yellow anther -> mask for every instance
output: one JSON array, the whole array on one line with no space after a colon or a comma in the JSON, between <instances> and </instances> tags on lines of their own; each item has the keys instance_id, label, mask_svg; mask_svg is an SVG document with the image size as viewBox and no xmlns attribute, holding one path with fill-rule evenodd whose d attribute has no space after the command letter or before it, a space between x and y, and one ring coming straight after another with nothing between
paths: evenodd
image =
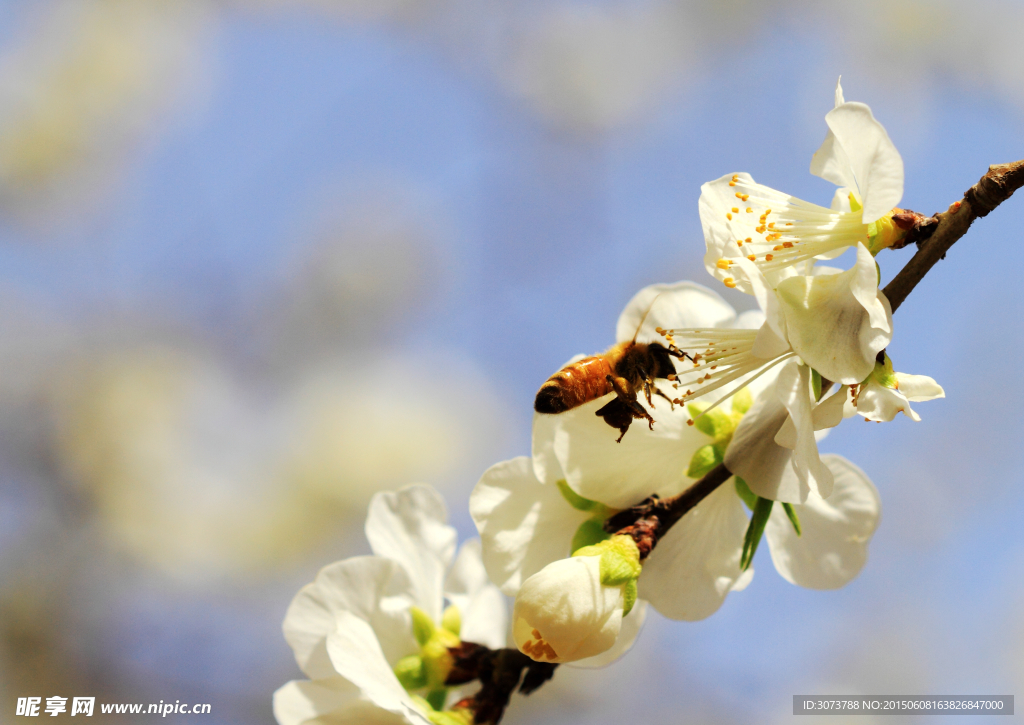
<instances>
[{"instance_id":1,"label":"yellow anther","mask_svg":"<svg viewBox=\"0 0 1024 725\"><path fill-rule=\"evenodd\" d=\"M756 256L754 255L750 255L747 257L751 262L756 261Z\"/></svg>"},{"instance_id":2,"label":"yellow anther","mask_svg":"<svg viewBox=\"0 0 1024 725\"><path fill-rule=\"evenodd\" d=\"M746 244L747 243L751 243L753 238L749 237L745 239Z\"/></svg>"},{"instance_id":3,"label":"yellow anther","mask_svg":"<svg viewBox=\"0 0 1024 725\"><path fill-rule=\"evenodd\" d=\"M784 247L781 245L776 245L778 246L773 247L773 251L781 251Z\"/></svg>"},{"instance_id":4,"label":"yellow anther","mask_svg":"<svg viewBox=\"0 0 1024 725\"><path fill-rule=\"evenodd\" d=\"M743 240L737 240L737 245L741 247L742 247L743 243L744 243Z\"/></svg>"},{"instance_id":5,"label":"yellow anther","mask_svg":"<svg viewBox=\"0 0 1024 725\"><path fill-rule=\"evenodd\" d=\"M726 214L727 220L732 220L732 215L731 213L728 213Z\"/></svg>"},{"instance_id":6,"label":"yellow anther","mask_svg":"<svg viewBox=\"0 0 1024 725\"><path fill-rule=\"evenodd\" d=\"M739 212L739 208L738 207L734 207L731 209L732 213L737 213Z\"/></svg>"},{"instance_id":7,"label":"yellow anther","mask_svg":"<svg viewBox=\"0 0 1024 725\"><path fill-rule=\"evenodd\" d=\"M752 213L752 211L753 211L751 207L747 207L746 210L747 213Z\"/></svg>"},{"instance_id":8,"label":"yellow anther","mask_svg":"<svg viewBox=\"0 0 1024 725\"><path fill-rule=\"evenodd\" d=\"M783 245L781 245L785 248L791 248L794 246L792 242L783 242Z\"/></svg>"},{"instance_id":9,"label":"yellow anther","mask_svg":"<svg viewBox=\"0 0 1024 725\"><path fill-rule=\"evenodd\" d=\"M722 259L717 260L716 264L717 268L721 269L726 270L730 267L732 262L730 260L722 258Z\"/></svg>"},{"instance_id":10,"label":"yellow anther","mask_svg":"<svg viewBox=\"0 0 1024 725\"><path fill-rule=\"evenodd\" d=\"M729 288L736 288L736 283L733 278L729 277L724 279L723 282L724 285Z\"/></svg>"},{"instance_id":11,"label":"yellow anther","mask_svg":"<svg viewBox=\"0 0 1024 725\"><path fill-rule=\"evenodd\" d=\"M768 228L770 229L774 229L775 227L775 223L773 222L768 224Z\"/></svg>"},{"instance_id":12,"label":"yellow anther","mask_svg":"<svg viewBox=\"0 0 1024 725\"><path fill-rule=\"evenodd\" d=\"M772 261L773 257L773 255L771 254L766 254L765 256L765 260L768 261Z\"/></svg>"}]
</instances>

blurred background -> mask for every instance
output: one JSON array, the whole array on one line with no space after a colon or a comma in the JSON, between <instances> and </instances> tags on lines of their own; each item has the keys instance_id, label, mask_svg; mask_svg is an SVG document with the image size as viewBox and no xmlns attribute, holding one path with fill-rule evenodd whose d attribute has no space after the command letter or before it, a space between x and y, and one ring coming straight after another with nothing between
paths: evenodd
<instances>
[{"instance_id":1,"label":"blurred background","mask_svg":"<svg viewBox=\"0 0 1024 725\"><path fill-rule=\"evenodd\" d=\"M818 3L795 0L0 0L0 722L13 722L17 696L95 696L105 702L207 701L206 723L272 723L270 693L299 674L279 627L289 600L324 564L368 551L361 528L371 493L422 480L442 489L463 538L473 535L466 497L485 467L528 451L533 396L542 381L572 355L607 348L623 304L643 285L689 278L727 292L705 275L697 202L700 183L734 171L827 206L833 187L806 172L841 73L847 99L867 102L885 125L907 164L904 206L928 214L944 209L993 164L1024 158L1024 7L1013 1L876 0ZM506 723L791 722L792 694L1024 694L1024 534L1021 284L1012 265L993 264L1020 246L1024 198L1014 198L974 227L899 310L890 354L898 370L936 377L949 397L917 406L925 422L840 426L821 446L858 462L882 491L883 518L863 574L843 591L812 593L781 580L762 546L753 583L704 623L672 623L653 613L636 649L613 667L596 673L566 669L530 699L516 698ZM879 257L885 282L911 255L905 250ZM735 293L729 300L746 310L754 300Z\"/></svg>"}]
</instances>

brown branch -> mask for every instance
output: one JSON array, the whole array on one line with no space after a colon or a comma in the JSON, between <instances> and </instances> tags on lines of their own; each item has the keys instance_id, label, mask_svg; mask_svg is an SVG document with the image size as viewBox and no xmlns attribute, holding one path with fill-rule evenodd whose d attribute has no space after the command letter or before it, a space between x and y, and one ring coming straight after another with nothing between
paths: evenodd
<instances>
[{"instance_id":1,"label":"brown branch","mask_svg":"<svg viewBox=\"0 0 1024 725\"><path fill-rule=\"evenodd\" d=\"M452 709L467 709L472 711L476 725L492 725L500 721L513 693L518 689L521 694L529 695L553 676L557 664L537 662L515 649L507 648L492 650L483 645L464 641L459 646L448 649L455 661L445 685L459 685L478 679L481 683L481 688L475 695L465 698L454 705Z\"/></svg>"},{"instance_id":2,"label":"brown branch","mask_svg":"<svg viewBox=\"0 0 1024 725\"><path fill-rule=\"evenodd\" d=\"M953 203L947 211L918 222L910 233L911 241L918 241L919 250L889 284L883 290L891 305L894 312L936 262L943 258L952 245L964 235L975 219L985 216L1007 199L1019 188L1024 185L1024 160L1013 163L991 166L987 173L965 193L964 200Z\"/></svg>"}]
</instances>

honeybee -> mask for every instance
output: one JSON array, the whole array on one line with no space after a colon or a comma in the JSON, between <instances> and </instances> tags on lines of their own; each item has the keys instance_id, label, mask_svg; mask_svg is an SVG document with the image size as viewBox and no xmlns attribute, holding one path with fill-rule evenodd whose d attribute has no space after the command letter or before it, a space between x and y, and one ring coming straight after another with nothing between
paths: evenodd
<instances>
[{"instance_id":1,"label":"honeybee","mask_svg":"<svg viewBox=\"0 0 1024 725\"><path fill-rule=\"evenodd\" d=\"M637 391L642 389L649 406L653 408L652 393L666 399L673 407L673 400L655 386L656 378L675 379L676 370L672 357L693 359L672 344L666 347L658 343L637 343L636 339L646 317L645 313L632 340L615 344L602 354L583 358L564 367L549 378L538 391L534 406L536 412L544 414L562 413L613 392L617 396L595 412L610 426L621 431L616 443L621 441L634 419L646 420L651 430L655 421L637 399Z\"/></svg>"}]
</instances>

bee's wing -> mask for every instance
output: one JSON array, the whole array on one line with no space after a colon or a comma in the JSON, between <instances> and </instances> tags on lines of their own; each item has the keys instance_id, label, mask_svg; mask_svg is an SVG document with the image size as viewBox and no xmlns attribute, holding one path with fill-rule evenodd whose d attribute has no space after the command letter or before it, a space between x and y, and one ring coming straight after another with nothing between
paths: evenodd
<instances>
[{"instance_id":1,"label":"bee's wing","mask_svg":"<svg viewBox=\"0 0 1024 725\"><path fill-rule=\"evenodd\" d=\"M671 284L657 284L643 288L627 304L618 321L616 332L617 343L631 340L636 334L638 342L656 342L664 339L655 331L658 326L664 329L714 327L731 327L736 317L736 311L714 291L693 282L684 281Z\"/></svg>"}]
</instances>

